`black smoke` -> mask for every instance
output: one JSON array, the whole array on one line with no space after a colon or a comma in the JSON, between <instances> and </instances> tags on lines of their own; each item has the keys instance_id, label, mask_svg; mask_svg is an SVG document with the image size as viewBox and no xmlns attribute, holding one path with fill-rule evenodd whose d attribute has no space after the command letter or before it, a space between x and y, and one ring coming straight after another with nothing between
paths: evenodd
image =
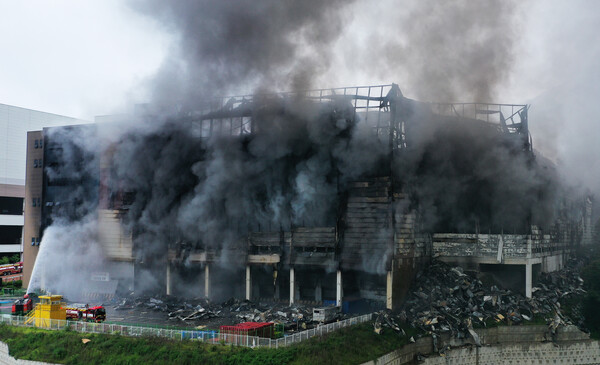
<instances>
[{"instance_id":1,"label":"black smoke","mask_svg":"<svg viewBox=\"0 0 600 365\"><path fill-rule=\"evenodd\" d=\"M408 147L392 154L385 137L382 143L354 112L349 99L341 98L318 104L297 95L263 97L266 92L283 90L302 91L328 71L336 42L351 19L352 2L332 1L266 1L131 2L134 7L154 18L177 34L180 40L158 74L150 82L153 95L148 115L134 126L114 134L101 153L110 160L100 179L112 193L105 204L111 207L128 206L123 219L133 233L137 263L162 276L168 248L185 252L196 248L216 251L217 261L225 266L234 260L235 252L244 252L247 232L288 230L295 226L334 226L342 214L349 183L374 176L393 175L395 192L406 193L410 201L403 209L420 212L425 231L492 232L527 231L530 224L546 225L553 220L558 184L552 169L541 165L518 137L512 140L495 127L479 121L437 116L424 104L412 110L409 102L401 103L398 111L406 120ZM373 72L393 76L400 70L415 88L415 93L424 100L491 100L499 81L509 74L516 54L513 48L519 8L511 2L412 2L407 8L395 7L388 9L403 21L403 33L391 28L359 54L347 58ZM234 93L241 90L254 92L250 118L255 133L234 135L213 134L209 139L194 131L211 97ZM386 253L373 252L371 262Z\"/></svg>"},{"instance_id":2,"label":"black smoke","mask_svg":"<svg viewBox=\"0 0 600 365\"><path fill-rule=\"evenodd\" d=\"M204 0L175 2L153 1L131 1L132 7L157 20L178 36L179 41L164 64L162 69L152 81L153 103L160 105L178 104L193 109L208 96L237 94L258 88L270 90L307 90L316 76L323 73L329 68L333 45L351 19L351 14L348 9L354 1L316 1L275 0L257 1L246 0L226 1L212 1Z\"/></svg>"},{"instance_id":3,"label":"black smoke","mask_svg":"<svg viewBox=\"0 0 600 365\"><path fill-rule=\"evenodd\" d=\"M165 124L161 132L147 135L129 133L122 136L112 151L110 181L111 190L135 193L135 197L126 217L134 233L139 260L150 264L154 261L160 267L168 248L181 244L194 248L216 251L225 265L229 259L227 250L244 250L246 232L290 230L294 226L336 226L342 193L350 182L364 176L377 175L387 156L385 146L370 134L369 129L354 120L354 109L345 101L320 104L304 100L296 100L284 105L279 99L276 107L267 107L268 113L259 113L252 119L257 133L234 136L215 136L209 139L196 136L190 132L190 124L176 118Z\"/></svg>"}]
</instances>

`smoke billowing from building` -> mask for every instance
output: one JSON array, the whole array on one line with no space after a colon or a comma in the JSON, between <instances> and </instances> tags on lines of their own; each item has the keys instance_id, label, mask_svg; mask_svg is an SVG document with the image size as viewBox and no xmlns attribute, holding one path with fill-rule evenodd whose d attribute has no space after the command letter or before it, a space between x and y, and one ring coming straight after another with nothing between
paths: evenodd
<instances>
[{"instance_id":1,"label":"smoke billowing from building","mask_svg":"<svg viewBox=\"0 0 600 365\"><path fill-rule=\"evenodd\" d=\"M226 95L255 88L273 90L301 90L311 88L313 78L328 69L334 42L341 33L350 16L349 9L354 1L317 1L269 0L260 2L240 0L232 2L199 1L195 2L173 2L151 1L147 2L131 1L133 7L158 20L179 36L179 42L151 85L154 97L152 102L161 106L180 105L194 110L197 102L208 97Z\"/></svg>"},{"instance_id":2,"label":"smoke billowing from building","mask_svg":"<svg viewBox=\"0 0 600 365\"><path fill-rule=\"evenodd\" d=\"M395 72L406 77L405 81L414 87L413 95L421 100L445 102L460 101L489 102L497 98L496 87L511 74L513 64L519 55L515 47L517 43L523 3L514 1L483 1L479 2L461 1L441 2L431 1L410 2L404 7L390 10L395 14L399 30L397 36L394 29L386 29L387 35L381 42L371 42L377 47L376 52L384 56L383 68L387 73Z\"/></svg>"},{"instance_id":3,"label":"smoke billowing from building","mask_svg":"<svg viewBox=\"0 0 600 365\"><path fill-rule=\"evenodd\" d=\"M180 36L180 42L152 83L153 98L149 113L119 132L112 126L97 125L100 137L49 135L58 144L74 144L92 156L83 166L80 154L61 154L60 174L74 178L83 174L100 185L101 194L62 196L59 200L73 202L73 208L96 207L120 210L127 201L121 220L133 237L136 264L141 266L137 287L157 291L165 285L159 280L170 250L182 256L195 250L215 251L217 264L227 268L245 248L249 231L288 232L298 227L344 227L353 182L380 176L392 177L389 189L406 199L390 194L394 212L399 216L415 213L424 232L524 232L533 224L550 229L554 221L560 184L553 169L533 158L526 121L522 116L514 136L492 124L461 115L439 116L429 106L397 95L394 106L381 94L379 110L399 118L367 122L370 113L356 113L356 99L335 95L318 103L299 94L328 71L330 56L354 6L352 2L330 1L307 1L165 2L133 2L133 6L158 19ZM413 2L406 9L390 9L410 32L372 43L380 71L389 72L403 68L411 84L420 86L414 91L423 100L462 100L489 101L494 95L497 82L508 75L515 58L513 27L518 8L510 2L458 2L443 3ZM95 241L94 229L88 229L88 210L68 217L77 230L57 219L46 229L43 244L61 251L82 240ZM354 270L380 275L387 271L394 247L383 246L371 248ZM256 94L235 103L211 108L211 97L230 93L241 88L252 88ZM60 278L45 283L54 290L64 290ZM386 239L394 232L391 224L380 229L380 236ZM48 181L61 179L50 166L46 168ZM265 92L286 89L299 93L283 96ZM230 118L229 124L220 124L215 132L212 121ZM380 121L389 132L376 136ZM360 54L355 56L358 63L369 57ZM498 119L510 116L488 111ZM210 134L204 134L210 119ZM87 251L71 250L87 256Z\"/></svg>"}]
</instances>

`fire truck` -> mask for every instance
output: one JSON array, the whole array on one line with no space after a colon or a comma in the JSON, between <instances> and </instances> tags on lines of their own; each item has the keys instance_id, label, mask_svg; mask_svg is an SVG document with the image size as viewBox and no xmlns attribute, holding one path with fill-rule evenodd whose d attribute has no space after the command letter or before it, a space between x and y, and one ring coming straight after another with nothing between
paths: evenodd
<instances>
[{"instance_id":1,"label":"fire truck","mask_svg":"<svg viewBox=\"0 0 600 365\"><path fill-rule=\"evenodd\" d=\"M14 302L12 306L12 314L15 315L25 315L32 311L33 309L33 298L29 294L25 294L25 296L21 299L19 299Z\"/></svg>"},{"instance_id":2,"label":"fire truck","mask_svg":"<svg viewBox=\"0 0 600 365\"><path fill-rule=\"evenodd\" d=\"M97 323L105 321L106 317L106 311L104 307L100 305L91 307L87 304L73 304L66 307L66 320L77 320L93 322L97 322Z\"/></svg>"},{"instance_id":3,"label":"fire truck","mask_svg":"<svg viewBox=\"0 0 600 365\"><path fill-rule=\"evenodd\" d=\"M4 276L5 275L9 275L18 274L22 272L23 267L23 263L22 262L18 262L14 264L0 265L0 275Z\"/></svg>"}]
</instances>

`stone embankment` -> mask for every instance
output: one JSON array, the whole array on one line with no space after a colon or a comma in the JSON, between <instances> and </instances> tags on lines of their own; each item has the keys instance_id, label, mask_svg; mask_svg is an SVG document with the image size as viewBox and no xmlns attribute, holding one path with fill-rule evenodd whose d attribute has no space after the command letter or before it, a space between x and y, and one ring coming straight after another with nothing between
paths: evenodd
<instances>
[{"instance_id":1,"label":"stone embankment","mask_svg":"<svg viewBox=\"0 0 600 365\"><path fill-rule=\"evenodd\" d=\"M375 360L364 363L363 365L393 365L414 364L437 365L459 364L463 365L487 364L491 365L518 364L524 365L543 364L574 364L583 365L600 364L600 342L589 339L589 335L581 331L575 326L559 327L553 336L547 326L539 325L531 326L505 326L493 328L476 330L483 346L476 346L473 339L461 340L448 336L439 336L436 341L431 337L419 338L415 343L407 345L400 349L387 354Z\"/></svg>"}]
</instances>

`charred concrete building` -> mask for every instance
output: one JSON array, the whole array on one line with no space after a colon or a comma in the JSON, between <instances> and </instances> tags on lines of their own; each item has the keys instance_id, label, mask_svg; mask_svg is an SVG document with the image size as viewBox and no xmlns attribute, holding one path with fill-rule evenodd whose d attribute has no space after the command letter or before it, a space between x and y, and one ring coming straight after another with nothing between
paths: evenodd
<instances>
[{"instance_id":1,"label":"charred concrete building","mask_svg":"<svg viewBox=\"0 0 600 365\"><path fill-rule=\"evenodd\" d=\"M405 98L396 84L220 98L201 103L192 111L181 112L164 120L152 112L143 116L148 128L127 130L100 144L88 142L104 128L102 123L89 128L93 133L44 132L45 147L74 143L84 155L60 152L60 164L44 169L43 207L71 206L60 214L52 208L42 211L42 223L58 218L70 222L92 215L99 226L96 237L121 289L148 290L221 299L232 296L290 302L305 301L341 305L347 310L382 307L397 308L419 268L435 258L501 277L508 272L529 296L535 272L559 270L572 249L591 242L591 199L571 193L560 181L551 163L535 156L528 129L528 105L473 103L424 103ZM57 183L65 187L63 195L50 193Z\"/></svg>"}]
</instances>

